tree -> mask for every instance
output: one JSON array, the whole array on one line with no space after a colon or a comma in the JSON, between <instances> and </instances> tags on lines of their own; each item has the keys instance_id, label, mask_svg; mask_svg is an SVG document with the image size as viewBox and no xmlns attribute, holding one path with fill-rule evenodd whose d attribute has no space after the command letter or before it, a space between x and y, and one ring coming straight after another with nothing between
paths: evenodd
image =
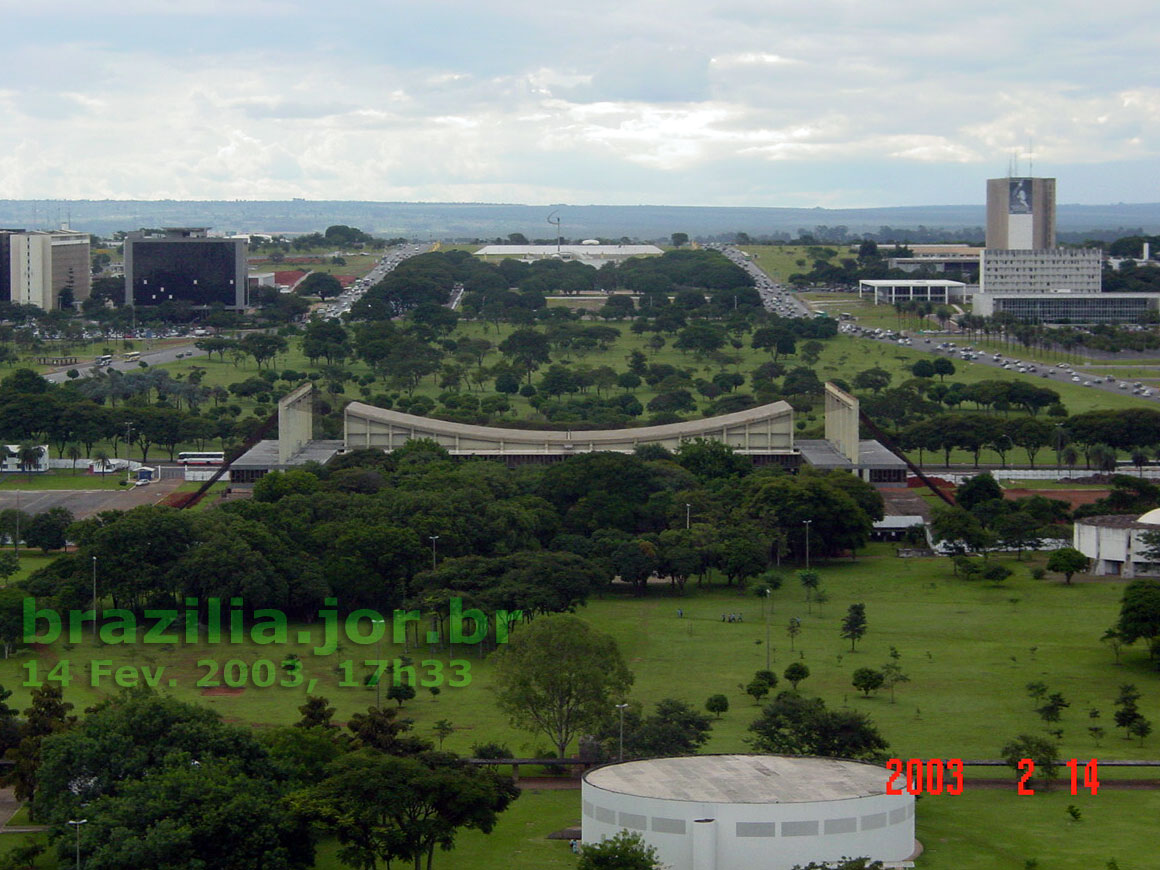
<instances>
[{"instance_id":1,"label":"tree","mask_svg":"<svg viewBox=\"0 0 1160 870\"><path fill-rule=\"evenodd\" d=\"M6 583L8 579L20 570L20 566L19 557L14 553L6 551L0 552L0 581Z\"/></svg>"},{"instance_id":2,"label":"tree","mask_svg":"<svg viewBox=\"0 0 1160 870\"><path fill-rule=\"evenodd\" d=\"M955 500L959 506L966 510L971 511L977 506L987 501L1003 499L1003 491L999 484L988 471L974 476L965 481L956 488L955 495Z\"/></svg>"},{"instance_id":3,"label":"tree","mask_svg":"<svg viewBox=\"0 0 1160 870\"><path fill-rule=\"evenodd\" d=\"M668 698L657 703L654 713L636 722L626 731L624 744L626 754L633 757L679 756L696 754L710 738L711 720L680 700ZM619 738L618 723L614 724L615 720L610 719L604 734L610 740Z\"/></svg>"},{"instance_id":4,"label":"tree","mask_svg":"<svg viewBox=\"0 0 1160 870\"><path fill-rule=\"evenodd\" d=\"M342 284L334 275L322 272L311 272L298 284L296 291L299 295L310 296L315 296L324 301L329 297L336 297L342 294Z\"/></svg>"},{"instance_id":5,"label":"tree","mask_svg":"<svg viewBox=\"0 0 1160 870\"><path fill-rule=\"evenodd\" d=\"M770 693L770 685L764 679L753 679L745 687L746 693L753 697L756 704L760 704L762 699Z\"/></svg>"},{"instance_id":6,"label":"tree","mask_svg":"<svg viewBox=\"0 0 1160 870\"><path fill-rule=\"evenodd\" d=\"M63 507L55 507L33 516L31 521L23 531L23 537L26 544L31 547L39 547L45 554L50 550L62 550L66 544L66 531L74 521L73 513Z\"/></svg>"},{"instance_id":7,"label":"tree","mask_svg":"<svg viewBox=\"0 0 1160 870\"><path fill-rule=\"evenodd\" d=\"M871 691L876 691L884 685L885 677L883 673L875 668L863 667L855 670L853 674L852 683L854 687L864 692L864 696L868 697Z\"/></svg>"},{"instance_id":8,"label":"tree","mask_svg":"<svg viewBox=\"0 0 1160 870\"><path fill-rule=\"evenodd\" d=\"M361 868L378 868L378 861L407 861L417 870L431 867L436 847L449 851L459 829L476 829L490 834L501 814L519 794L514 784L487 767L473 766L448 753L427 753L417 758L385 755L366 749L340 757L329 765L326 779L292 797L291 806L297 813L326 827L342 845L337 855L342 862Z\"/></svg>"},{"instance_id":9,"label":"tree","mask_svg":"<svg viewBox=\"0 0 1160 870\"><path fill-rule=\"evenodd\" d=\"M723 694L715 694L708 698L705 705L706 709L720 719L721 714L728 711L729 707L728 698Z\"/></svg>"},{"instance_id":10,"label":"tree","mask_svg":"<svg viewBox=\"0 0 1160 870\"><path fill-rule=\"evenodd\" d=\"M1123 592L1119 621L1117 628L1125 644L1131 644L1140 639L1144 639L1149 645L1149 657L1154 657L1157 651L1157 640L1160 636L1160 581L1148 579L1138 579L1130 582Z\"/></svg>"},{"instance_id":11,"label":"tree","mask_svg":"<svg viewBox=\"0 0 1160 870\"><path fill-rule=\"evenodd\" d=\"M754 735L749 741L756 751L792 755L812 755L881 762L889 745L881 736L869 718L861 713L842 710L828 710L821 698L805 698L794 692L782 692L774 701L766 705L760 717L751 724L749 729Z\"/></svg>"},{"instance_id":12,"label":"tree","mask_svg":"<svg viewBox=\"0 0 1160 870\"><path fill-rule=\"evenodd\" d=\"M550 359L550 347L547 336L533 329L520 329L513 332L497 346L500 352L524 369L529 385L531 382L531 373Z\"/></svg>"},{"instance_id":13,"label":"tree","mask_svg":"<svg viewBox=\"0 0 1160 870\"><path fill-rule=\"evenodd\" d=\"M671 234L671 241L673 246L678 248L688 244L689 240L688 234L683 232L675 232Z\"/></svg>"},{"instance_id":14,"label":"tree","mask_svg":"<svg viewBox=\"0 0 1160 870\"><path fill-rule=\"evenodd\" d=\"M312 696L308 695L305 703L297 708L303 717L294 725L302 728L318 728L327 729L336 727L331 720L337 708L330 706L327 698L320 696Z\"/></svg>"},{"instance_id":15,"label":"tree","mask_svg":"<svg viewBox=\"0 0 1160 870\"><path fill-rule=\"evenodd\" d=\"M925 359L920 359L911 366L911 373L917 378L932 378L936 373L933 363L929 360Z\"/></svg>"},{"instance_id":16,"label":"tree","mask_svg":"<svg viewBox=\"0 0 1160 870\"><path fill-rule=\"evenodd\" d=\"M76 471L76 464L84 454L79 444L71 443L65 447L65 455L72 463L73 474L75 475Z\"/></svg>"},{"instance_id":17,"label":"tree","mask_svg":"<svg viewBox=\"0 0 1160 870\"><path fill-rule=\"evenodd\" d=\"M1059 762L1057 744L1049 738L1025 734L1020 734L1001 748L1000 755L1009 766L1018 772L1023 772L1019 765L1023 759L1030 759L1034 762L1036 775L1043 780L1046 788L1050 788L1051 782L1055 779Z\"/></svg>"},{"instance_id":18,"label":"tree","mask_svg":"<svg viewBox=\"0 0 1160 870\"><path fill-rule=\"evenodd\" d=\"M260 369L263 364L271 360L279 353L283 353L289 348L286 339L280 336L261 333L248 333L239 343L239 348L248 355L254 358L257 365Z\"/></svg>"},{"instance_id":19,"label":"tree","mask_svg":"<svg viewBox=\"0 0 1160 870\"><path fill-rule=\"evenodd\" d=\"M572 616L551 615L539 618L516 634L495 656L495 676L498 704L516 727L543 734L551 740L561 758L574 737L599 723L615 702L623 697L633 680L613 638L591 628L588 623Z\"/></svg>"},{"instance_id":20,"label":"tree","mask_svg":"<svg viewBox=\"0 0 1160 870\"><path fill-rule=\"evenodd\" d=\"M889 689L891 696L891 704L895 703L895 686L901 683L911 682L909 676L904 673L899 662L896 650L891 646L892 661L883 664L880 670L884 678L884 686Z\"/></svg>"},{"instance_id":21,"label":"tree","mask_svg":"<svg viewBox=\"0 0 1160 870\"><path fill-rule=\"evenodd\" d=\"M796 637L800 635L801 631L801 622L799 618L795 617L791 617L788 622L786 632L791 644L791 651L793 651Z\"/></svg>"},{"instance_id":22,"label":"tree","mask_svg":"<svg viewBox=\"0 0 1160 870\"><path fill-rule=\"evenodd\" d=\"M855 643L865 635L867 628L864 603L857 603L849 606L847 615L843 619L841 627L840 636L851 640L851 652L855 649Z\"/></svg>"},{"instance_id":23,"label":"tree","mask_svg":"<svg viewBox=\"0 0 1160 870\"><path fill-rule=\"evenodd\" d=\"M455 731L454 727L450 721L446 719L442 719L435 722L433 728L437 737L440 749L442 749L443 741Z\"/></svg>"},{"instance_id":24,"label":"tree","mask_svg":"<svg viewBox=\"0 0 1160 870\"><path fill-rule=\"evenodd\" d=\"M872 368L858 372L853 379L853 386L859 389L871 390L876 394L889 386L893 378L890 373L879 367Z\"/></svg>"},{"instance_id":25,"label":"tree","mask_svg":"<svg viewBox=\"0 0 1160 870\"><path fill-rule=\"evenodd\" d=\"M1047 561L1047 569L1053 572L1064 574L1065 582L1070 585L1073 574L1084 572L1088 570L1090 560L1081 552L1071 547L1064 547L1053 552Z\"/></svg>"},{"instance_id":26,"label":"tree","mask_svg":"<svg viewBox=\"0 0 1160 870\"><path fill-rule=\"evenodd\" d=\"M796 661L787 666L783 675L786 680L791 683L793 690L797 691L799 683L809 677L810 673L809 667L802 662Z\"/></svg>"},{"instance_id":27,"label":"tree","mask_svg":"<svg viewBox=\"0 0 1160 870\"><path fill-rule=\"evenodd\" d=\"M1130 728L1141 717L1137 703L1141 695L1134 684L1124 684L1120 686L1118 698L1113 702L1117 709L1114 715L1114 720L1117 727L1123 728L1130 734Z\"/></svg>"},{"instance_id":28,"label":"tree","mask_svg":"<svg viewBox=\"0 0 1160 870\"><path fill-rule=\"evenodd\" d=\"M940 381L944 380L946 375L955 375L955 367L952 361L944 357L938 357L933 362L934 373L940 378Z\"/></svg>"},{"instance_id":29,"label":"tree","mask_svg":"<svg viewBox=\"0 0 1160 870\"><path fill-rule=\"evenodd\" d=\"M623 830L612 836L604 838L598 843L581 845L577 870L663 870L664 865L660 861L656 848L646 843L640 834Z\"/></svg>"}]
</instances>

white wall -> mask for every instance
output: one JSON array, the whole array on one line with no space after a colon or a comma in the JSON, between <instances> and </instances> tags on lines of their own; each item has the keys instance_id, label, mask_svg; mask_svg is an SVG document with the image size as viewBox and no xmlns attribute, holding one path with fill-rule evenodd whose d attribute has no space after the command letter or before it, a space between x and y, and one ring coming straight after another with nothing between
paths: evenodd
<instances>
[{"instance_id":1,"label":"white wall","mask_svg":"<svg viewBox=\"0 0 1160 870\"><path fill-rule=\"evenodd\" d=\"M908 795L894 796L881 795L832 801L773 804L727 804L647 798L599 789L584 781L582 788L582 838L585 843L597 842L624 829L640 834L657 849L661 862L675 870L785 870L810 861L834 861L845 856L865 856L886 861L901 861L914 851L914 798ZM713 865L694 865L693 822L702 819L715 819L715 848Z\"/></svg>"}]
</instances>

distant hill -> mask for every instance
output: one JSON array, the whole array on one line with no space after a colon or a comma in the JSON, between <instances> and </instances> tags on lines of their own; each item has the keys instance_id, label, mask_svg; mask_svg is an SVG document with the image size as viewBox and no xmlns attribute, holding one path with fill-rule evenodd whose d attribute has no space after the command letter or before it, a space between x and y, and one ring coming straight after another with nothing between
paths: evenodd
<instances>
[{"instance_id":1,"label":"distant hill","mask_svg":"<svg viewBox=\"0 0 1160 870\"><path fill-rule=\"evenodd\" d=\"M607 238L662 239L677 231L696 237L710 237L742 231L755 236L813 231L815 227L845 227L849 233L878 232L881 228L959 231L981 239L984 216L983 205L921 206L855 209L569 205L541 206L477 203L408 203L337 201L186 201L0 200L0 227L46 228L70 219L72 228L101 235L144 227L175 226L208 226L220 231L301 233L321 230L332 224L348 224L379 235L425 239L490 238L518 231L534 239L555 234L545 217L557 209L565 238L598 237ZM1082 238L1087 231L1160 232L1160 203L1058 206L1057 221L1061 240Z\"/></svg>"}]
</instances>

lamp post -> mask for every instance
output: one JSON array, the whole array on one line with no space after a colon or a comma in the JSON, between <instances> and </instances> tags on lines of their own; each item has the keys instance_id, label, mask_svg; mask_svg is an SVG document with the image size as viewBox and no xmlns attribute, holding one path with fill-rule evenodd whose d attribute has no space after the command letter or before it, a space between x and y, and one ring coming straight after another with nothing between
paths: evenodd
<instances>
[{"instance_id":1,"label":"lamp post","mask_svg":"<svg viewBox=\"0 0 1160 870\"><path fill-rule=\"evenodd\" d=\"M80 826L87 823L87 819L82 819L78 820L69 820L67 824L74 826L76 833L76 870L80 870L81 866L80 857Z\"/></svg>"},{"instance_id":2,"label":"lamp post","mask_svg":"<svg viewBox=\"0 0 1160 870\"><path fill-rule=\"evenodd\" d=\"M806 559L805 564L806 569L808 570L810 565L810 525L813 520L807 519L802 521L805 527L805 555Z\"/></svg>"},{"instance_id":3,"label":"lamp post","mask_svg":"<svg viewBox=\"0 0 1160 870\"><path fill-rule=\"evenodd\" d=\"M98 630L97 605L97 557L94 555L91 560L92 566L92 598L93 620L93 636L94 644L97 644Z\"/></svg>"},{"instance_id":4,"label":"lamp post","mask_svg":"<svg viewBox=\"0 0 1160 870\"><path fill-rule=\"evenodd\" d=\"M766 670L771 670L770 627L770 621L771 599L772 590L768 587L765 587L763 595L765 607L763 607L765 627Z\"/></svg>"},{"instance_id":5,"label":"lamp post","mask_svg":"<svg viewBox=\"0 0 1160 870\"><path fill-rule=\"evenodd\" d=\"M436 558L436 542L439 538L439 535L433 535L429 537L431 541L432 549L432 570L435 570L437 565Z\"/></svg>"},{"instance_id":6,"label":"lamp post","mask_svg":"<svg viewBox=\"0 0 1160 870\"><path fill-rule=\"evenodd\" d=\"M377 642L377 656L378 660L375 679L376 689L376 708L381 710L381 686L382 664L381 648L382 634L380 633ZM372 619L372 624L385 626L386 620L380 618Z\"/></svg>"},{"instance_id":7,"label":"lamp post","mask_svg":"<svg viewBox=\"0 0 1160 870\"><path fill-rule=\"evenodd\" d=\"M686 510L686 530L690 530L691 506L690 502L685 504Z\"/></svg>"},{"instance_id":8,"label":"lamp post","mask_svg":"<svg viewBox=\"0 0 1160 870\"><path fill-rule=\"evenodd\" d=\"M615 705L619 712L619 742L618 761L623 761L623 748L624 726L624 711L628 706L627 702Z\"/></svg>"}]
</instances>

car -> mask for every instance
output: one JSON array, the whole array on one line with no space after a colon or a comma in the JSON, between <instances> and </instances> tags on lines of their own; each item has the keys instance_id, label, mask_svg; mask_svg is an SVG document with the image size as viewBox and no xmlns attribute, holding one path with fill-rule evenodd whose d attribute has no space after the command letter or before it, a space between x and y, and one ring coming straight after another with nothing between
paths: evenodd
<instances>
[{"instance_id":1,"label":"car","mask_svg":"<svg viewBox=\"0 0 1160 870\"><path fill-rule=\"evenodd\" d=\"M136 481L132 484L136 487L146 486L150 484L152 481L148 479L140 479Z\"/></svg>"},{"instance_id":2,"label":"car","mask_svg":"<svg viewBox=\"0 0 1160 870\"><path fill-rule=\"evenodd\" d=\"M1074 382L1080 383L1082 380L1079 376L1075 376L1073 375L1071 379Z\"/></svg>"}]
</instances>

